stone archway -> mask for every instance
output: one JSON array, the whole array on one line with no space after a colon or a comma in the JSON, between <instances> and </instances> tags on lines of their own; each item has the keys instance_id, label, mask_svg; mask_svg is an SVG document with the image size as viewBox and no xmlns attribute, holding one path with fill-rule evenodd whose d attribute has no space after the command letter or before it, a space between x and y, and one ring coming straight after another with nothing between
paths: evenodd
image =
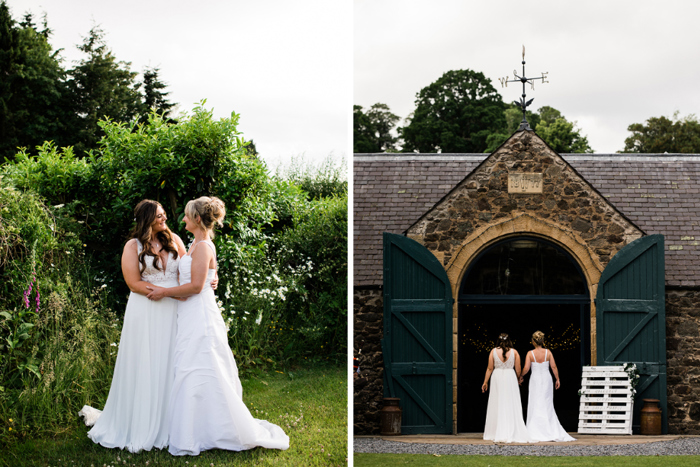
<instances>
[{"instance_id":1,"label":"stone archway","mask_svg":"<svg viewBox=\"0 0 700 467\"><path fill-rule=\"evenodd\" d=\"M445 266L454 297L458 296L462 281L469 266L481 252L497 242L513 237L528 236L541 238L558 246L568 253L578 265L585 278L590 296L590 321L591 337L590 342L591 364L596 365L596 330L594 297L596 296L597 286L604 267L591 252L584 241L572 231L553 223L549 223L526 214L520 214L500 222L489 225L475 232L464 240L453 257ZM454 433L457 433L458 408L457 403L458 388L457 383L458 353L459 305L456 299L453 309L453 380L454 384L453 397Z\"/></svg>"},{"instance_id":2,"label":"stone archway","mask_svg":"<svg viewBox=\"0 0 700 467\"><path fill-rule=\"evenodd\" d=\"M531 334L536 330L545 331L546 347L553 351L561 369L559 373L563 390L556 393L555 405L560 421L567 431L576 431L578 426L580 369L590 363L590 298L582 272L572 257L561 248L540 237L525 235L507 237L485 248L469 266L463 278L457 299L459 306L457 323L458 361L457 432L481 432L486 415L486 396L481 392L482 377L476 369L483 369L497 334L504 332L508 334L515 347L520 353L522 364L530 345ZM528 410L529 375L519 389L523 410Z\"/></svg>"}]
</instances>

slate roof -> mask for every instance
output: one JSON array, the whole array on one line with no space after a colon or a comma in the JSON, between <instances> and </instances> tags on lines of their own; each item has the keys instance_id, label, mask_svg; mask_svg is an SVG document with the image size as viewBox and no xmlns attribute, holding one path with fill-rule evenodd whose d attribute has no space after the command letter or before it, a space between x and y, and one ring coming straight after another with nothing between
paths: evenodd
<instances>
[{"instance_id":1,"label":"slate roof","mask_svg":"<svg viewBox=\"0 0 700 467\"><path fill-rule=\"evenodd\" d=\"M700 287L700 154L560 154L566 161L613 205L647 234L661 233L665 236L667 286ZM383 154L356 154L353 161L354 173L354 270L354 286L379 286L382 282L382 231L401 234L471 172L488 154Z\"/></svg>"}]
</instances>

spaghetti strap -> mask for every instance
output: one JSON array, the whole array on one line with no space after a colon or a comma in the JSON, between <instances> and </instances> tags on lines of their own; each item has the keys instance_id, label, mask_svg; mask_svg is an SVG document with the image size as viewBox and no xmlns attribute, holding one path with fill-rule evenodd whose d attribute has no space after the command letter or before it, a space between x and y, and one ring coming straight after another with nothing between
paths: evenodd
<instances>
[{"instance_id":1,"label":"spaghetti strap","mask_svg":"<svg viewBox=\"0 0 700 467\"><path fill-rule=\"evenodd\" d=\"M543 363L547 361L547 357L548 349L545 349L545 358L543 362Z\"/></svg>"},{"instance_id":2,"label":"spaghetti strap","mask_svg":"<svg viewBox=\"0 0 700 467\"><path fill-rule=\"evenodd\" d=\"M209 245L213 252L216 259L216 251L215 247L211 241L209 240L201 240L203 241L196 242L192 247L186 254L191 255L199 244L202 243Z\"/></svg>"},{"instance_id":3,"label":"spaghetti strap","mask_svg":"<svg viewBox=\"0 0 700 467\"><path fill-rule=\"evenodd\" d=\"M216 249L213 243L209 240L203 240L203 241L199 243L204 243L206 244L211 248L215 258L216 258Z\"/></svg>"},{"instance_id":4,"label":"spaghetti strap","mask_svg":"<svg viewBox=\"0 0 700 467\"><path fill-rule=\"evenodd\" d=\"M535 356L534 351L535 350L531 351L532 356L535 363L538 363Z\"/></svg>"}]
</instances>

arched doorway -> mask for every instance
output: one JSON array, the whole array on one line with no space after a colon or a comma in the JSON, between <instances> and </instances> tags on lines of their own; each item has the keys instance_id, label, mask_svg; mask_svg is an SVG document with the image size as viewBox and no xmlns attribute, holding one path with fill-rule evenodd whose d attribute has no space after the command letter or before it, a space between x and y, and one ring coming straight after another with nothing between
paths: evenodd
<instances>
[{"instance_id":1,"label":"arched doorway","mask_svg":"<svg viewBox=\"0 0 700 467\"><path fill-rule=\"evenodd\" d=\"M562 387L555 392L554 403L561 422L567 431L577 431L581 367L590 363L590 296L584 275L572 256L554 243L538 237L518 236L498 241L481 252L470 265L461 283L458 299L458 367L457 432L482 432L484 427L488 394L482 394L481 390L489 352L494 347L498 333L505 332L509 334L524 363L526 352L531 349L530 338L533 332L539 329L546 334L546 344L555 354ZM524 415L527 409L527 376L521 388Z\"/></svg>"}]
</instances>

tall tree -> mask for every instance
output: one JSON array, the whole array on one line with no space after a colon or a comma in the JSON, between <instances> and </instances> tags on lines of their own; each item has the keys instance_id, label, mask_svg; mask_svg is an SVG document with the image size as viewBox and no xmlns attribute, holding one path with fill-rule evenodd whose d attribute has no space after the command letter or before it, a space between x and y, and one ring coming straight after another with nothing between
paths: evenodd
<instances>
[{"instance_id":1,"label":"tall tree","mask_svg":"<svg viewBox=\"0 0 700 467\"><path fill-rule=\"evenodd\" d=\"M4 0L0 4L0 144L2 145L3 159L7 158L7 152L8 148L16 147L16 140L12 123L12 107L11 100L13 96L13 84L16 66L19 54L19 33L11 16L9 8Z\"/></svg>"},{"instance_id":2,"label":"tall tree","mask_svg":"<svg viewBox=\"0 0 700 467\"><path fill-rule=\"evenodd\" d=\"M362 112L362 107L358 105L353 105L353 140L355 153L371 153L373 152L396 151L397 147L398 137L394 136L392 132L396 126L400 118L391 112L387 104L379 103L374 103L366 113Z\"/></svg>"},{"instance_id":3,"label":"tall tree","mask_svg":"<svg viewBox=\"0 0 700 467\"><path fill-rule=\"evenodd\" d=\"M676 111L672 120L666 117L651 117L643 124L637 123L629 125L628 130L633 134L625 140L625 147L622 152L627 153L700 153L700 124L694 114L679 119Z\"/></svg>"},{"instance_id":4,"label":"tall tree","mask_svg":"<svg viewBox=\"0 0 700 467\"><path fill-rule=\"evenodd\" d=\"M404 150L423 152L481 152L486 149L488 136L493 133L498 133L505 125L504 111L506 107L499 94L488 79L482 73L467 69L448 71L433 83L421 90L417 95L415 112L408 125L399 129L404 141Z\"/></svg>"},{"instance_id":5,"label":"tall tree","mask_svg":"<svg viewBox=\"0 0 700 467\"><path fill-rule=\"evenodd\" d=\"M104 32L98 27L93 27L84 41L78 48L88 56L68 72L70 76L68 83L74 104L74 129L77 139L74 144L78 154L83 154L89 150L95 148L103 133L98 125L99 121L107 118L119 122L129 121L139 116L139 112L142 108L142 97L139 91L140 83L135 82L137 73L130 70L130 62L117 61L108 48L104 39Z\"/></svg>"},{"instance_id":6,"label":"tall tree","mask_svg":"<svg viewBox=\"0 0 700 467\"><path fill-rule=\"evenodd\" d=\"M505 128L501 130L501 132L490 134L487 138L487 147L484 152L489 153L493 152L507 140L511 136L517 131L522 121L522 110L512 102L506 105L504 113L506 123ZM540 114L526 110L526 119L531 128L534 128L540 120Z\"/></svg>"},{"instance_id":7,"label":"tall tree","mask_svg":"<svg viewBox=\"0 0 700 467\"><path fill-rule=\"evenodd\" d=\"M554 150L559 153L592 153L593 151L589 144L586 136L581 135L580 131L576 126L576 122L570 122L563 117L560 111L548 106L544 106L538 110L540 117L540 121L535 128L536 133Z\"/></svg>"},{"instance_id":8,"label":"tall tree","mask_svg":"<svg viewBox=\"0 0 700 467\"><path fill-rule=\"evenodd\" d=\"M58 53L53 51L48 39L51 33L44 17L43 28L40 32L34 23L31 15L27 14L18 26L12 18L5 1L0 3L0 157L5 160L13 159L18 147L26 147L31 151L48 139L54 140L59 144L65 144L65 122L66 102L65 73L61 65Z\"/></svg>"},{"instance_id":9,"label":"tall tree","mask_svg":"<svg viewBox=\"0 0 700 467\"><path fill-rule=\"evenodd\" d=\"M167 96L171 93L162 91L168 86L159 79L159 68L148 68L144 71L143 78L143 90L144 96L143 107L140 119L141 123L147 121L148 114L154 109L161 116L168 117L171 110L175 105L167 100Z\"/></svg>"}]
</instances>

